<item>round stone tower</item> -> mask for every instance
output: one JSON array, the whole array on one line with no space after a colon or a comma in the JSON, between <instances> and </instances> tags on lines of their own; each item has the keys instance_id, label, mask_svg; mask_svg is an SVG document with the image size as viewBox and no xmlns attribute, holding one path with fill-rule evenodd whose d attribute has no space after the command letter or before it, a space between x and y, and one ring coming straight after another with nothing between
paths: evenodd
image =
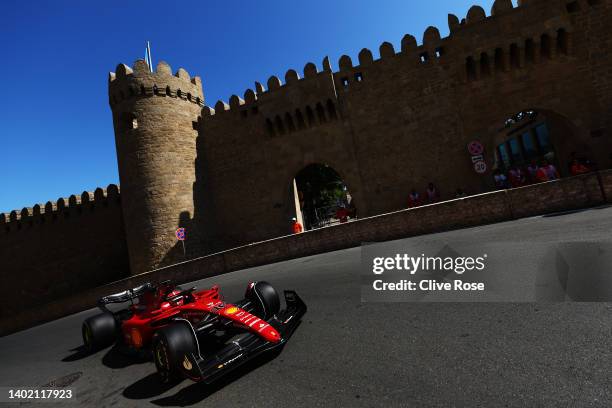
<instances>
[{"instance_id":1,"label":"round stone tower","mask_svg":"<svg viewBox=\"0 0 612 408\"><path fill-rule=\"evenodd\" d=\"M112 110L121 189L121 199L132 275L186 259L175 235L176 227L188 225L194 213L193 185L195 181L196 140L197 133L194 129L204 103L201 81L199 77L190 78L189 74L181 68L173 75L170 66L163 61L158 64L155 72L150 72L148 64L143 60L137 60L132 69L123 64L117 65L116 72L109 75L109 102ZM187 228L187 243L194 231Z\"/></svg>"}]
</instances>

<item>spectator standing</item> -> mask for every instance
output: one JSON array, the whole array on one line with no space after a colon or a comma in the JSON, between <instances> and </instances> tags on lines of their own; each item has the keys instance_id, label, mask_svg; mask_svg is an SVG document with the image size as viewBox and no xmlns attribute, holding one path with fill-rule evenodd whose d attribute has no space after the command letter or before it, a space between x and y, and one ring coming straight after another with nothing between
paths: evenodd
<instances>
[{"instance_id":1,"label":"spectator standing","mask_svg":"<svg viewBox=\"0 0 612 408\"><path fill-rule=\"evenodd\" d=\"M292 219L292 225L293 233L296 234L303 232L303 228L301 224L299 223L295 217L293 218Z\"/></svg>"},{"instance_id":2,"label":"spectator standing","mask_svg":"<svg viewBox=\"0 0 612 408\"><path fill-rule=\"evenodd\" d=\"M501 171L502 170L496 169L493 176L494 180L495 186L498 189L504 189L508 188L508 184L506 175Z\"/></svg>"},{"instance_id":3,"label":"spectator standing","mask_svg":"<svg viewBox=\"0 0 612 408\"><path fill-rule=\"evenodd\" d=\"M536 182L543 182L555 180L559 178L559 175L555 167L551 164L545 159L544 159L536 174Z\"/></svg>"},{"instance_id":4,"label":"spectator standing","mask_svg":"<svg viewBox=\"0 0 612 408\"><path fill-rule=\"evenodd\" d=\"M526 176L524 171L517 166L513 166L509 171L509 177L510 187L515 188L523 186L526 184Z\"/></svg>"},{"instance_id":5,"label":"spectator standing","mask_svg":"<svg viewBox=\"0 0 612 408\"><path fill-rule=\"evenodd\" d=\"M536 161L534 160L533 159L527 168L527 170L529 181L530 183L534 183L538 182L537 177L537 175L539 168Z\"/></svg>"},{"instance_id":6,"label":"spectator standing","mask_svg":"<svg viewBox=\"0 0 612 408\"><path fill-rule=\"evenodd\" d=\"M348 221L348 217L349 213L345 206L341 205L337 208L336 213L336 217L340 222L341 223L345 223Z\"/></svg>"},{"instance_id":7,"label":"spectator standing","mask_svg":"<svg viewBox=\"0 0 612 408\"><path fill-rule=\"evenodd\" d=\"M587 173L591 171L588 167L578 161L578 159L573 159L570 165L570 174L574 176Z\"/></svg>"},{"instance_id":8,"label":"spectator standing","mask_svg":"<svg viewBox=\"0 0 612 408\"><path fill-rule=\"evenodd\" d=\"M409 193L408 206L409 208L418 207L418 206L422 205L421 197L419 193L413 188L410 194Z\"/></svg>"},{"instance_id":9,"label":"spectator standing","mask_svg":"<svg viewBox=\"0 0 612 408\"><path fill-rule=\"evenodd\" d=\"M439 192L433 183L434 182L430 182L426 190L426 196L429 204L438 202L440 200L440 196Z\"/></svg>"}]
</instances>

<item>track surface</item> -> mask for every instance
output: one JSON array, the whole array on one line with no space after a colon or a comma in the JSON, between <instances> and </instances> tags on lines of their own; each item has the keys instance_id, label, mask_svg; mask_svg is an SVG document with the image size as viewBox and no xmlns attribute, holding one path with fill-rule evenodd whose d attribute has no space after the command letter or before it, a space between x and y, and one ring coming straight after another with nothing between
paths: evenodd
<instances>
[{"instance_id":1,"label":"track surface","mask_svg":"<svg viewBox=\"0 0 612 408\"><path fill-rule=\"evenodd\" d=\"M218 282L228 300L240 298L248 280L268 280L279 288L295 288L307 302L309 310L301 325L280 355L261 360L239 371L226 381L211 387L186 381L166 389L158 383L152 362L130 360L111 348L86 357L80 351L80 323L93 309L0 339L0 386L41 386L71 374L79 405L91 406L206 406L217 407L418 406L612 406L612 303L518 304L360 303L359 275L360 249L354 248L245 270L194 283L202 287ZM517 242L612 241L612 207L549 217L539 217L404 240L429 240L433 242Z\"/></svg>"}]
</instances>

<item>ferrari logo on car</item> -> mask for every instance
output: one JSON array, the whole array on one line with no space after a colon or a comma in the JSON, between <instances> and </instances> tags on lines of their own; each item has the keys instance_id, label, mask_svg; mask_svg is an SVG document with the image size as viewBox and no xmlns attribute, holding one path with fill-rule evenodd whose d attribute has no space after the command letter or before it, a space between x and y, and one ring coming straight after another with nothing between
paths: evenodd
<instances>
[{"instance_id":1,"label":"ferrari logo on car","mask_svg":"<svg viewBox=\"0 0 612 408\"><path fill-rule=\"evenodd\" d=\"M236 307L232 306L225 310L225 312L227 315L231 315L237 313L239 309Z\"/></svg>"},{"instance_id":2,"label":"ferrari logo on car","mask_svg":"<svg viewBox=\"0 0 612 408\"><path fill-rule=\"evenodd\" d=\"M188 356L185 356L183 362L183 367L188 371L192 369L192 364L187 357Z\"/></svg>"}]
</instances>

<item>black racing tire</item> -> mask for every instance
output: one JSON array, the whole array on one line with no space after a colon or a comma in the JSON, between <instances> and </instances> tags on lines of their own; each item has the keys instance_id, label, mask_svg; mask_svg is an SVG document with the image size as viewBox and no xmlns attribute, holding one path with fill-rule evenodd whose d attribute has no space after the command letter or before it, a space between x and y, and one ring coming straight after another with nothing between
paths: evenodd
<instances>
[{"instance_id":1,"label":"black racing tire","mask_svg":"<svg viewBox=\"0 0 612 408\"><path fill-rule=\"evenodd\" d=\"M160 329L154 334L152 342L152 349L154 361L160 378L163 383L169 383L181 380L185 377L182 366L186 360L185 354L190 353L197 355L199 354L197 340L193 331L188 322L178 321Z\"/></svg>"},{"instance_id":2,"label":"black racing tire","mask_svg":"<svg viewBox=\"0 0 612 408\"><path fill-rule=\"evenodd\" d=\"M91 317L85 320L82 325L82 335L85 348L90 352L93 352L107 347L113 344L117 338L117 324L114 316L110 313L103 313Z\"/></svg>"},{"instance_id":3,"label":"black racing tire","mask_svg":"<svg viewBox=\"0 0 612 408\"><path fill-rule=\"evenodd\" d=\"M245 298L253 303L257 311L258 317L266 320L278 313L280 309L280 299L278 294L272 285L264 281L254 282L254 285L248 284Z\"/></svg>"}]
</instances>

